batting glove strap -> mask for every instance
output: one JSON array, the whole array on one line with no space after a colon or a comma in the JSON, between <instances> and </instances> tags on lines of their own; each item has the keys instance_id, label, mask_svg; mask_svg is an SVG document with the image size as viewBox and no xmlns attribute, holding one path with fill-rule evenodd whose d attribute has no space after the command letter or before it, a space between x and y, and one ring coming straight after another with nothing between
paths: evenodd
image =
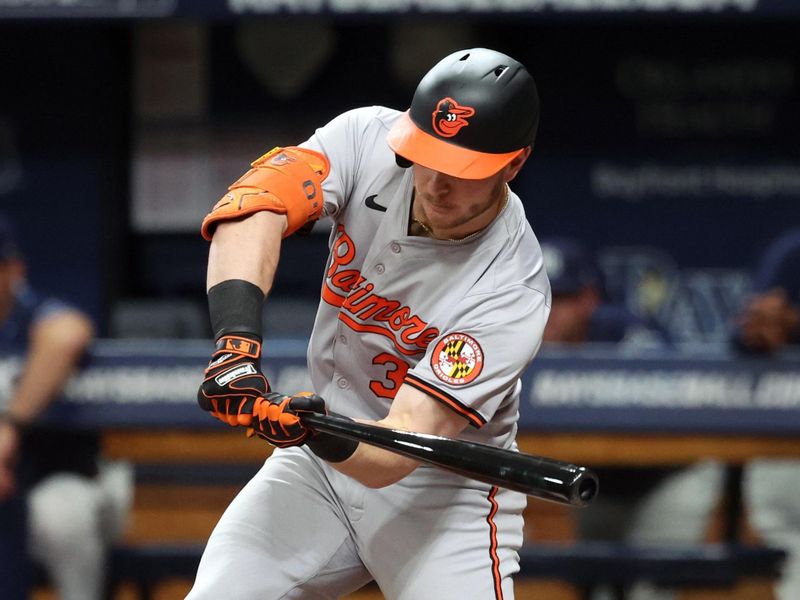
<instances>
[{"instance_id":1,"label":"batting glove strap","mask_svg":"<svg viewBox=\"0 0 800 600\"><path fill-rule=\"evenodd\" d=\"M253 410L257 400L269 392L270 386L260 368L261 342L260 338L246 334L232 334L220 337L217 341L215 351L206 369L203 383L198 391L198 403L205 410L209 411L214 417L231 426L251 426L253 419Z\"/></svg>"}]
</instances>

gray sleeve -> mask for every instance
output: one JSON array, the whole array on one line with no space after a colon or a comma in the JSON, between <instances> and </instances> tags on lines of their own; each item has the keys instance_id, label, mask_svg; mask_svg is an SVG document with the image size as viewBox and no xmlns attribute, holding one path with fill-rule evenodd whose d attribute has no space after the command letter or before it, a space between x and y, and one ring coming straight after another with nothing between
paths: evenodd
<instances>
[{"instance_id":1,"label":"gray sleeve","mask_svg":"<svg viewBox=\"0 0 800 600\"><path fill-rule=\"evenodd\" d=\"M324 204L324 215L335 216L345 208L358 179L360 167L364 155L370 153L370 142L372 138L369 129L373 128L381 107L366 107L350 110L336 117L322 127L318 128L312 136L299 146L311 148L324 154L330 162L330 173L323 182Z\"/></svg>"},{"instance_id":2,"label":"gray sleeve","mask_svg":"<svg viewBox=\"0 0 800 600\"><path fill-rule=\"evenodd\" d=\"M406 374L405 383L430 395L463 416L475 427L481 427L491 419L505 398L513 389L524 370L532 361L540 346L549 311L545 296L540 292L521 285L469 297L464 302L463 310L438 326L441 333L428 347L424 358Z\"/></svg>"}]
</instances>

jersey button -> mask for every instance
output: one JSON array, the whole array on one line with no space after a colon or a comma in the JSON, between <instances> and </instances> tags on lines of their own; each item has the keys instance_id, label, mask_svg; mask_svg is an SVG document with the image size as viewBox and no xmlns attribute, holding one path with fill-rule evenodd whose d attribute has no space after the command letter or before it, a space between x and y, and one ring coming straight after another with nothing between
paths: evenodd
<instances>
[{"instance_id":1,"label":"jersey button","mask_svg":"<svg viewBox=\"0 0 800 600\"><path fill-rule=\"evenodd\" d=\"M385 266L382 264L380 263L375 266L375 271L379 274L383 274L385 271Z\"/></svg>"},{"instance_id":2,"label":"jersey button","mask_svg":"<svg viewBox=\"0 0 800 600\"><path fill-rule=\"evenodd\" d=\"M340 335L338 339L341 344L343 345L347 345L347 337L344 335Z\"/></svg>"},{"instance_id":3,"label":"jersey button","mask_svg":"<svg viewBox=\"0 0 800 600\"><path fill-rule=\"evenodd\" d=\"M340 389L344 389L348 387L348 380L343 377L342 377L338 379L337 384Z\"/></svg>"},{"instance_id":4,"label":"jersey button","mask_svg":"<svg viewBox=\"0 0 800 600\"><path fill-rule=\"evenodd\" d=\"M400 253L401 251L401 246L397 242L393 242L390 247L391 251L396 254Z\"/></svg>"}]
</instances>

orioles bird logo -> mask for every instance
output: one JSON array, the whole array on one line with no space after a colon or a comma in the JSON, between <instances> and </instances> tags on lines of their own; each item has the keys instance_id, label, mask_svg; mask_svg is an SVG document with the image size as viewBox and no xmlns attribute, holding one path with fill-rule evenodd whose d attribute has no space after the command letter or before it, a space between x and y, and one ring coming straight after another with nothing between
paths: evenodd
<instances>
[{"instance_id":1,"label":"orioles bird logo","mask_svg":"<svg viewBox=\"0 0 800 600\"><path fill-rule=\"evenodd\" d=\"M270 163L277 166L283 166L287 164L296 162L296 159L290 156L282 152L271 158Z\"/></svg>"},{"instance_id":2,"label":"orioles bird logo","mask_svg":"<svg viewBox=\"0 0 800 600\"><path fill-rule=\"evenodd\" d=\"M462 127L469 125L468 118L475 114L475 109L471 107L459 105L457 101L447 96L438 102L436 109L433 113L433 128L436 133L443 137L453 137L460 131Z\"/></svg>"}]
</instances>

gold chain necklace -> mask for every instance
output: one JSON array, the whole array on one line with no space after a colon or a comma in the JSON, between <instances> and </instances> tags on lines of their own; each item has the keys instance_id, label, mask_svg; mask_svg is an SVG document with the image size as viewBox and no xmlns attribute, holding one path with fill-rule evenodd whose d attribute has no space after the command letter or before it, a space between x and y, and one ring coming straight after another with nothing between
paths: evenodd
<instances>
[{"instance_id":1,"label":"gold chain necklace","mask_svg":"<svg viewBox=\"0 0 800 600\"><path fill-rule=\"evenodd\" d=\"M445 241L454 242L463 242L472 239L484 231L489 225L477 231L460 238L439 238L435 237L431 228L425 223L412 215L412 220L420 226L425 232L428 237ZM505 197L502 205L497 214L498 215L502 212L508 203L509 195L509 187L506 183L505 190Z\"/></svg>"}]
</instances>

